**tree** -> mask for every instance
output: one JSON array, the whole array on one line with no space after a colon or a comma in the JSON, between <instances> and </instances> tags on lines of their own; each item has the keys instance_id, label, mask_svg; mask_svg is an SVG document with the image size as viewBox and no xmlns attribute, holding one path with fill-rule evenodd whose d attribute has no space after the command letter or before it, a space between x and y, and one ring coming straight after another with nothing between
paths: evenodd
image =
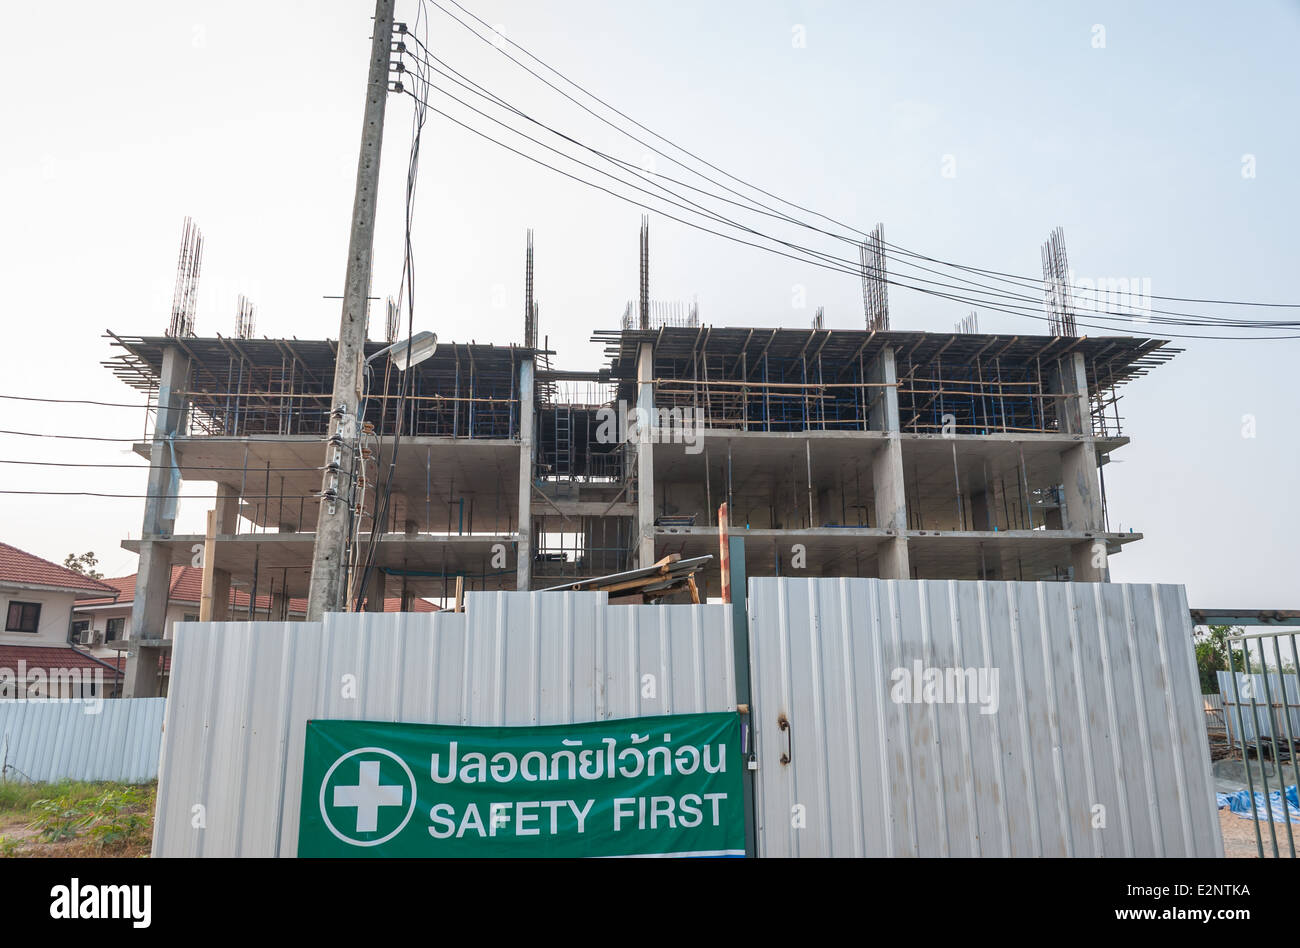
<instances>
[{"instance_id":1,"label":"tree","mask_svg":"<svg viewBox=\"0 0 1300 948\"><path fill-rule=\"evenodd\" d=\"M90 578L98 580L103 578L103 573L95 569L98 563L98 557L92 552L87 552L79 555L70 553L65 558L63 565Z\"/></svg>"},{"instance_id":2,"label":"tree","mask_svg":"<svg viewBox=\"0 0 1300 948\"><path fill-rule=\"evenodd\" d=\"M1234 632L1234 627L1226 625L1212 625L1195 644L1195 653L1202 694L1218 694L1220 690L1216 672L1229 669L1228 654L1228 636Z\"/></svg>"}]
</instances>

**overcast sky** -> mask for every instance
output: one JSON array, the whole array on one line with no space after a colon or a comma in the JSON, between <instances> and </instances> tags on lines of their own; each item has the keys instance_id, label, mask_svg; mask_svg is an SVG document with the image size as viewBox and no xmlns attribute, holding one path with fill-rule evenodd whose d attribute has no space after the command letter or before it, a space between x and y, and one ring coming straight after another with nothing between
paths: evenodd
<instances>
[{"instance_id":1,"label":"overcast sky","mask_svg":"<svg viewBox=\"0 0 1300 948\"><path fill-rule=\"evenodd\" d=\"M1156 295L1296 302L1300 4L773 2L766 0L668 4L464 1L471 11L629 115L731 173L865 230L881 220L888 240L944 259L1031 276L1040 272L1039 244L1060 225L1078 278L1148 278ZM345 263L373 5L365 0L169 2L10 4L0 39L0 283L4 290L0 393L140 402L99 364L114 353L102 333L159 334L167 327L182 218L194 216L206 239L196 330L233 334L238 293L254 299L259 336L336 337ZM1300 341L1185 341L1186 352L1124 390L1125 433L1134 439L1106 470L1111 524L1147 535L1111 562L1116 581L1186 583L1193 606L1300 607L1294 539L1299 530L1296 370ZM592 329L613 328L636 289L639 209L548 172L431 115L424 139L416 213L417 325L452 341L519 342L525 228L535 227L541 328L562 367L596 367ZM699 302L702 320L714 324L805 327L820 304L831 328L862 325L860 286L854 279L713 238L656 215L652 220L651 297ZM120 540L140 535L141 500L0 495L0 538L49 559L93 549L109 576L136 569ZM649 153L567 103L432 6L430 44L446 62L549 125L641 164ZM402 197L412 100L390 97L373 293L396 293L400 265ZM143 433L142 411L0 401L4 429L128 439ZM143 492L144 470L0 465L0 490ZM0 459L131 464L127 444L0 435ZM971 307L891 288L892 327L949 332ZM1041 333L1037 321L981 310L981 331ZM185 502L177 531L202 531L203 500ZM398 19L415 22L416 0L397 0Z\"/></svg>"}]
</instances>

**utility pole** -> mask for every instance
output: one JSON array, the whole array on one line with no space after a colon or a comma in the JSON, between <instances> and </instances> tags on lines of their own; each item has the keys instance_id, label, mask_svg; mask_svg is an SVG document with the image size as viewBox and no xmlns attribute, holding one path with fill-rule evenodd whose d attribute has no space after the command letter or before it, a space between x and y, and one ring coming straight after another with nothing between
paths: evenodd
<instances>
[{"instance_id":1,"label":"utility pole","mask_svg":"<svg viewBox=\"0 0 1300 948\"><path fill-rule=\"evenodd\" d=\"M376 0L373 35L340 327L319 514L315 537L307 614L308 621L320 621L327 611L340 611L346 560L344 553L349 529L349 511L354 459L354 443L359 434L358 410L362 377L380 159L390 63L395 0Z\"/></svg>"}]
</instances>

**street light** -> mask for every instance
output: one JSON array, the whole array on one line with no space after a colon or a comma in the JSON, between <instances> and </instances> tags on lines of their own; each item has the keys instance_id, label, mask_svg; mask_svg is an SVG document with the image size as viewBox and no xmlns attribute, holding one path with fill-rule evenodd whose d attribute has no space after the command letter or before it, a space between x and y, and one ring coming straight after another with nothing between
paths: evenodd
<instances>
[{"instance_id":1,"label":"street light","mask_svg":"<svg viewBox=\"0 0 1300 948\"><path fill-rule=\"evenodd\" d=\"M417 332L407 340L399 341L380 350L365 359L365 363L367 367L374 361L387 354L394 366L402 372L432 356L437 349L437 335L430 331Z\"/></svg>"}]
</instances>

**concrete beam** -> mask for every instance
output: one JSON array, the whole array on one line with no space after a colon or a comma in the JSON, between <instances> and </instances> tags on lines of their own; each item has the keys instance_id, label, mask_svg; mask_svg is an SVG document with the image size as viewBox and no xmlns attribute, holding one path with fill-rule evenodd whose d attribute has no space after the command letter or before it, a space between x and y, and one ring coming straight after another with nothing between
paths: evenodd
<instances>
[{"instance_id":1,"label":"concrete beam","mask_svg":"<svg viewBox=\"0 0 1300 948\"><path fill-rule=\"evenodd\" d=\"M408 612L413 611L415 595L411 589L407 576L403 575L401 582L401 611ZM417 521L409 519L404 523L404 532L407 537L415 537L419 535L419 525Z\"/></svg>"},{"instance_id":2,"label":"concrete beam","mask_svg":"<svg viewBox=\"0 0 1300 948\"><path fill-rule=\"evenodd\" d=\"M897 392L897 374L893 347L885 346L870 367L871 381L886 383L886 387L879 390L882 394L872 410L872 424L882 424L887 437L872 458L872 476L875 500L876 528L894 531L894 537L882 545L878 557L878 574L883 579L910 579L910 571L906 536L907 524L906 498Z\"/></svg>"},{"instance_id":3,"label":"concrete beam","mask_svg":"<svg viewBox=\"0 0 1300 948\"><path fill-rule=\"evenodd\" d=\"M169 346L163 353L158 401L159 408L151 448L145 505L142 523L140 550L131 621L130 639L161 638L164 634L171 578L172 556L169 548L153 538L169 537L174 529L180 478L174 474L172 448L167 439L184 430L188 404L180 393L186 389L187 359L179 347ZM160 694L161 685L158 649L141 648L128 651L124 697L151 697Z\"/></svg>"},{"instance_id":4,"label":"concrete beam","mask_svg":"<svg viewBox=\"0 0 1300 948\"><path fill-rule=\"evenodd\" d=\"M161 693L161 660L165 650L160 648L142 647L137 646L128 651L123 692L123 697L158 697Z\"/></svg>"},{"instance_id":5,"label":"concrete beam","mask_svg":"<svg viewBox=\"0 0 1300 948\"><path fill-rule=\"evenodd\" d=\"M215 535L230 535L236 532L240 505L238 488L219 482L217 488ZM229 570L220 568L214 552L213 577L213 606L212 621L228 621L230 617L230 604L231 574Z\"/></svg>"},{"instance_id":6,"label":"concrete beam","mask_svg":"<svg viewBox=\"0 0 1300 948\"><path fill-rule=\"evenodd\" d=\"M1083 440L1062 450L1061 454L1064 508L1061 512L1061 527L1066 530L1100 533L1105 527L1095 442L1091 435L1091 421L1087 396L1086 365L1082 353L1073 353L1062 360L1057 379L1062 395L1062 419L1071 433L1083 435ZM1080 543L1071 548L1072 579L1077 582L1104 582L1109 580L1106 542L1100 539L1092 542Z\"/></svg>"}]
</instances>

